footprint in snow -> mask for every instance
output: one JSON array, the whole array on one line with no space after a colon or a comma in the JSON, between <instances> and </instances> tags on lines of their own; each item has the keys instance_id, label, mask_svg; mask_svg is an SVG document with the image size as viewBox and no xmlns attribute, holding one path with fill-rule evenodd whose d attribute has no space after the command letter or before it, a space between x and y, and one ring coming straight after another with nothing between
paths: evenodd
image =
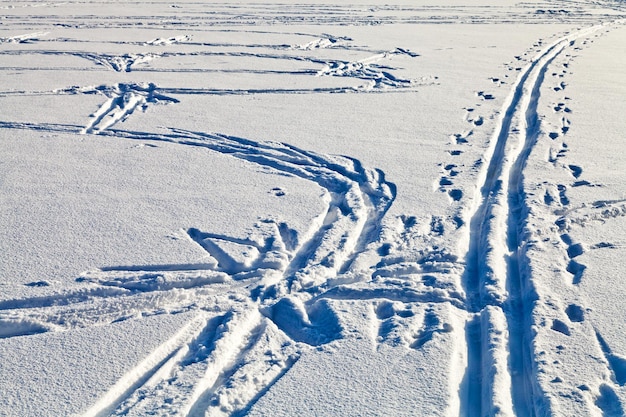
<instances>
[{"instance_id":1,"label":"footprint in snow","mask_svg":"<svg viewBox=\"0 0 626 417\"><path fill-rule=\"evenodd\" d=\"M453 201L458 201L462 199L463 195L463 194L462 190L458 189L455 189L448 191L448 194Z\"/></svg>"},{"instance_id":2,"label":"footprint in snow","mask_svg":"<svg viewBox=\"0 0 626 417\"><path fill-rule=\"evenodd\" d=\"M583 322L584 320L584 310L581 306L574 304L569 304L565 311L568 317L571 322Z\"/></svg>"},{"instance_id":3,"label":"footprint in snow","mask_svg":"<svg viewBox=\"0 0 626 417\"><path fill-rule=\"evenodd\" d=\"M571 336L571 332L569 328L566 323L560 320L556 319L554 319L552 324L551 329L555 331L563 334L567 336Z\"/></svg>"},{"instance_id":4,"label":"footprint in snow","mask_svg":"<svg viewBox=\"0 0 626 417\"><path fill-rule=\"evenodd\" d=\"M561 120L561 130L562 134L566 134L569 130L571 122L570 121L570 120L564 117L562 117Z\"/></svg>"},{"instance_id":5,"label":"footprint in snow","mask_svg":"<svg viewBox=\"0 0 626 417\"><path fill-rule=\"evenodd\" d=\"M567 187L565 185L559 184L558 186L557 184L557 189L559 192L559 196L560 202L562 206L568 206L570 203L570 201L566 194Z\"/></svg>"},{"instance_id":6,"label":"footprint in snow","mask_svg":"<svg viewBox=\"0 0 626 417\"><path fill-rule=\"evenodd\" d=\"M580 167L576 165L570 164L572 165L568 165L568 167L574 177L574 178L578 179L581 175L583 171L584 170Z\"/></svg>"},{"instance_id":7,"label":"footprint in snow","mask_svg":"<svg viewBox=\"0 0 626 417\"><path fill-rule=\"evenodd\" d=\"M453 164L448 164L444 166L444 170L447 171L450 176L453 177L457 176L459 173L459 171L454 168L457 168L457 165Z\"/></svg>"},{"instance_id":8,"label":"footprint in snow","mask_svg":"<svg viewBox=\"0 0 626 417\"><path fill-rule=\"evenodd\" d=\"M469 130L471 131L469 131L465 133L457 133L450 136L450 138L453 142L453 143L461 145L461 144L465 144L469 142L468 138L472 135L473 135L473 131ZM473 120L469 120L470 123L474 122Z\"/></svg>"},{"instance_id":9,"label":"footprint in snow","mask_svg":"<svg viewBox=\"0 0 626 417\"><path fill-rule=\"evenodd\" d=\"M48 281L34 281L36 282L32 282L24 284L25 286L32 287L47 287L51 285Z\"/></svg>"},{"instance_id":10,"label":"footprint in snow","mask_svg":"<svg viewBox=\"0 0 626 417\"><path fill-rule=\"evenodd\" d=\"M483 100L492 100L496 98L491 94L486 93L483 91L479 91L475 94Z\"/></svg>"},{"instance_id":11,"label":"footprint in snow","mask_svg":"<svg viewBox=\"0 0 626 417\"><path fill-rule=\"evenodd\" d=\"M281 197L286 195L286 192L282 189L279 187L275 187L271 189L271 193L278 197Z\"/></svg>"}]
</instances>

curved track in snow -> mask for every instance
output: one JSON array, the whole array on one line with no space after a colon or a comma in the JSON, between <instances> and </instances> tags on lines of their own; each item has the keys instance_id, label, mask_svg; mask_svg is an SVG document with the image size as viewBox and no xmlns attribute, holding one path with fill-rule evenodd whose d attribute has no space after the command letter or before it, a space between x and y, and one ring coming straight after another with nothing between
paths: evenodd
<instances>
[{"instance_id":1,"label":"curved track in snow","mask_svg":"<svg viewBox=\"0 0 626 417\"><path fill-rule=\"evenodd\" d=\"M126 267L105 267L85 273L78 280L91 285L90 290L62 294L55 299L26 299L3 303L0 307L0 319L4 327L2 337L7 337L109 323L131 316L161 314L165 312L198 311L196 319L154 352L113 386L85 415L89 416L157 414L176 410L177 415L200 415L200 410L230 408L232 413L246 407L281 376L297 359L299 350L293 342L316 346L334 339L338 330L323 294L341 283L340 273L348 269L353 259L378 237L381 221L395 197L395 186L387 181L381 171L367 169L354 159L308 152L286 144L254 141L230 136L173 129L163 134L103 129L98 134L137 140L163 141L208 149L268 168L273 172L294 176L317 183L326 193L327 211L321 214L306 236L295 236L286 224L268 221L263 225L267 233L258 239L236 239L191 229L187 230L188 237L201 246L217 262L212 265L137 265ZM241 261L220 248L225 243L255 249L255 259ZM15 125L12 128L45 130L51 132L65 131L63 127ZM232 297L237 300L225 315L211 314L218 306L233 304ZM172 403L160 404L163 394L173 398ZM315 320L323 320L321 327ZM254 374L254 381L246 380ZM323 299L310 299L317 295Z\"/></svg>"}]
</instances>

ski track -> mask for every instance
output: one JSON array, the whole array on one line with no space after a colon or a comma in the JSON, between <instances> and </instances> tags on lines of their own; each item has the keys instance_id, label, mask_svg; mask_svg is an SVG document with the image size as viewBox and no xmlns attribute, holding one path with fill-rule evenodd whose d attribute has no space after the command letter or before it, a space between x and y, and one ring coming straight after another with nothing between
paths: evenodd
<instances>
[{"instance_id":1,"label":"ski track","mask_svg":"<svg viewBox=\"0 0 626 417\"><path fill-rule=\"evenodd\" d=\"M28 49L22 50L16 49L0 51L0 55L13 56L31 55L56 56L74 56L88 60L107 69L118 72L191 72L206 73L210 72L229 73L278 74L286 75L349 78L365 81L364 85L320 88L226 90L212 89L173 89L169 91L181 94L253 94L270 93L274 94L364 92L379 92L383 90L397 90L414 91L418 87L437 84L437 76L425 76L415 79L400 78L393 74L394 67L376 63L387 60L394 56L404 56L415 59L420 54L401 48L397 48L391 51L373 51L357 47L348 49L373 53L374 55L354 62L303 55L237 51L155 52L149 52L118 55L71 51L37 50ZM268 61L307 62L322 68L316 68L292 70L250 69L217 69L205 68L183 69L154 69L145 64L155 59L174 59L180 57L204 57L249 58ZM337 41L334 37L325 38L331 45L324 47L314 47L309 45L281 48L307 51L332 48ZM19 92L19 94L43 95L64 93L73 94L84 91L73 87L64 91L42 92ZM60 68L31 67L4 67L1 69L25 71L57 70ZM260 48L275 49L280 48L273 45L240 45L241 48L252 49ZM16 92L0 92L0 96L14 94ZM80 70L94 71L98 69L87 67ZM312 44L324 44L323 40L316 40ZM221 46L218 47L232 48L233 44ZM159 39L146 42L151 45ZM185 42L181 40L172 43ZM190 45L205 46L201 44ZM329 39L335 40L334 44Z\"/></svg>"},{"instance_id":2,"label":"ski track","mask_svg":"<svg viewBox=\"0 0 626 417\"><path fill-rule=\"evenodd\" d=\"M197 318L120 379L85 415L92 416L173 413L177 415L243 415L297 360L302 346L319 346L341 337L342 328L332 306L333 300L355 299L368 302L380 298L463 305L462 297L452 286L431 277L428 286L409 276L435 272L443 259L425 257L413 266L398 267L395 259L388 262L375 277L380 283L374 291L357 286L372 275L372 271L355 269L352 264L378 241L383 220L396 195L395 185L386 180L383 171L367 168L354 158L318 154L281 143L256 141L227 135L168 128L162 133L121 130L114 127L139 109L145 111L150 105L178 103L176 96L187 94L228 94L360 91L393 91L415 84L410 80L401 80L391 74L391 68L375 64L393 55L419 56L400 48L353 63L346 61L318 61L331 68L350 67L348 71L327 71L316 75L352 78L366 81L365 87L290 91L278 90L193 90L158 87L151 83L139 83L77 87L49 92L16 92L20 95L49 95L100 94L107 98L85 126L0 122L2 128L74 134L88 134L206 148L265 168L276 174L294 176L316 183L325 190L326 211L320 214L308 232L300 236L285 223L264 219L255 226L257 232L243 238L218 235L193 228L181 231L208 254L211 260L201 264L167 265L113 265L85 272L75 280L86 288L53 296L5 301L0 304L0 320L3 325L2 338L101 325L152 315L199 312ZM403 293L386 281L398 279L415 281L415 290ZM182 357L199 349L200 338L211 354L189 361ZM216 317L235 317L217 337L215 327ZM428 328L418 349L442 329ZM298 49L322 49L333 46L315 42ZM112 69L130 70L133 63ZM164 396L171 400L166 404L159 403ZM248 57L265 58L256 54L242 54ZM224 306L233 306L223 315Z\"/></svg>"},{"instance_id":3,"label":"ski track","mask_svg":"<svg viewBox=\"0 0 626 417\"><path fill-rule=\"evenodd\" d=\"M369 243L377 239L379 226L395 195L395 186L386 181L382 172L365 168L356 160L344 157L327 156L305 151L286 144L252 141L231 136L172 129L163 134L114 130L76 129L66 126L15 125L11 128L98 134L137 140L165 141L186 146L203 147L266 167L275 172L299 177L316 183L326 190L327 208L307 236L294 236L287 225L268 220L259 223L260 236L240 239L189 229L184 233L215 259L214 263L191 265L139 265L106 267L85 273L77 279L90 289L39 299L10 300L2 303L3 338L111 323L132 318L157 314L174 314L189 311L219 311L225 305L245 306L245 314L256 317L250 325L230 324L221 341L215 340L215 354L209 362L203 359L205 376L197 376L196 367L169 364L180 359L171 346L190 345L197 336L175 337L176 343L169 341L118 382L86 415L108 415L113 410L127 416L157 410L160 406L150 403L157 393L186 399L183 403L175 402L171 407L184 415L199 415L200 410L208 410L219 398L221 406L212 413L219 416L222 409L229 409L228 415L246 408L298 360L294 348L287 348L295 342L316 346L337 339L340 329L326 300L310 298L344 282L338 276ZM267 338L272 358L265 362L251 359L268 354L257 352L258 339ZM178 391L173 392L169 383L152 381L164 372L163 381L181 377L186 383L176 384ZM232 379L242 380L242 373L256 374L255 381L233 388ZM239 258L224 247L244 248L254 256ZM153 90L144 88L140 91L149 95ZM133 401L136 396L149 399ZM268 365L259 370L259 363Z\"/></svg>"},{"instance_id":4,"label":"ski track","mask_svg":"<svg viewBox=\"0 0 626 417\"><path fill-rule=\"evenodd\" d=\"M544 406L532 358L531 311L535 293L526 265L527 211L523 186L523 168L540 133L537 105L544 77L551 62L574 42L603 26L595 26L563 36L541 50L521 71L503 106L482 165L468 215L455 217L457 228L467 228L467 255L460 260L447 248L419 252L414 261L387 254L391 245L409 249L416 238L414 218L387 219L386 215L396 196L396 188L380 170L366 168L355 158L320 154L283 143L255 141L219 133L200 132L170 127L157 132L139 132L115 128L133 113L160 104L176 104L185 95L298 94L415 92L418 86L437 84L437 76L409 79L396 76L393 68L379 63L395 55L415 59L419 54L400 48L385 52L355 46L349 37L288 32L315 39L302 44L244 45L195 42L190 34L125 44L146 47L146 52L119 55L18 48L20 44L31 45L54 41L46 32L0 38L0 42L13 45L0 55L75 56L114 72L175 71L149 68L150 61L189 56L248 58L311 63L311 70L231 70L237 72L347 78L365 84L326 88L260 89L193 89L137 83L76 87L52 91L5 91L0 96L99 94L107 98L85 126L0 121L0 129L17 129L66 134L90 134L146 142L161 142L208 149L265 168L276 174L293 176L312 182L324 189L326 208L303 236L277 220L261 220L247 238L224 236L191 227L181 232L206 252L210 260L203 264L103 266L77 276L81 289L50 296L0 301L0 339L103 325L150 315L190 313L195 316L180 330L119 379L84 415L98 417L112 415L243 416L298 360L303 350L341 339L343 330L332 302L351 299L371 303L375 318L374 332L377 342L421 349L439 335L453 331L441 306L468 313L465 330L467 364L460 388L461 416L530 416ZM237 3L204 21L185 14L177 24L197 28L206 25L242 25L242 32L255 32L245 27L256 23L350 25L454 22L431 7L404 7L406 18L391 17L397 6L363 9L358 6L281 5L281 10L256 21L248 15L244 22ZM75 16L69 24L85 28L134 27L139 18L144 26L164 25L163 15L98 22ZM598 206L567 219L579 223L626 215L623 202L598 202ZM618 386L626 385L626 361L614 353L596 328L594 337ZM587 23L589 17L574 17L563 11L521 8L519 17L531 23L559 15L567 23ZM584 249L564 234L573 282L579 282L586 267L574 260ZM458 172L455 164L448 164L438 186L455 202L464 199L462 190L449 188ZM156 52L173 44L191 47L266 49L284 52L236 51ZM355 61L328 59L312 54L329 49L365 52L370 56ZM601 384L595 405L610 414L615 393L611 384ZM511 17L495 10L471 19L475 23L508 21ZM373 268L362 268L359 257L375 251L382 261ZM582 308L571 304L566 313L571 321L582 321ZM486 119L467 110L466 120L478 129ZM432 217L431 235L443 234L443 219ZM452 137L457 146L468 142L472 129ZM576 180L584 170L576 165L567 166ZM564 117L559 135L566 133L570 123ZM567 200L564 186L558 192L561 203ZM484 101L494 98L481 91L477 96ZM43 68L10 67L16 70L47 70ZM556 104L555 111L564 111L564 105ZM59 7L63 4L40 4L46 7ZM200 72L229 70L191 69Z\"/></svg>"},{"instance_id":5,"label":"ski track","mask_svg":"<svg viewBox=\"0 0 626 417\"><path fill-rule=\"evenodd\" d=\"M499 119L484 160L468 219L469 226L467 266L463 279L468 301L468 309L476 315L467 323L468 363L462 393L466 398L464 414L470 416L493 415L535 415L537 409L546 408L537 386L533 364L531 324L532 303L537 296L527 269L528 261L525 257L527 241L526 220L528 213L523 185L523 169L540 132L540 124L537 106L544 77L551 62L577 39L591 34L604 26L600 25L574 32L558 39L540 51L521 72L512 87L500 113ZM487 339L495 333L489 329L495 326L508 331L509 341L495 343Z\"/></svg>"}]
</instances>

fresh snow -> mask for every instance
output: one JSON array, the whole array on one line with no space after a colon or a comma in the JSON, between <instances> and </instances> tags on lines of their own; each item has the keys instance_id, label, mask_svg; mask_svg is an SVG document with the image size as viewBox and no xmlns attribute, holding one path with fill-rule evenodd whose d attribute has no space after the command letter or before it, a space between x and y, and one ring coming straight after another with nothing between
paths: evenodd
<instances>
[{"instance_id":1,"label":"fresh snow","mask_svg":"<svg viewBox=\"0 0 626 417\"><path fill-rule=\"evenodd\" d=\"M626 5L616 1L407 1L342 4L332 0L289 2L0 1L0 399L0 416L387 416L620 416L626 414L626 293L622 282L626 245L625 113Z\"/></svg>"}]
</instances>

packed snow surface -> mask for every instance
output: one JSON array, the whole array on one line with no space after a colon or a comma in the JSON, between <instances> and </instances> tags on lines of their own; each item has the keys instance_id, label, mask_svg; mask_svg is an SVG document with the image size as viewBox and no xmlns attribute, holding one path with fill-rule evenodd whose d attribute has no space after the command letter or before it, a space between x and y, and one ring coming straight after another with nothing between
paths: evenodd
<instances>
[{"instance_id":1,"label":"packed snow surface","mask_svg":"<svg viewBox=\"0 0 626 417\"><path fill-rule=\"evenodd\" d=\"M303 1L0 1L0 416L622 416L626 410L626 80L626 3L614 1L407 0L340 3L335 0Z\"/></svg>"}]
</instances>

